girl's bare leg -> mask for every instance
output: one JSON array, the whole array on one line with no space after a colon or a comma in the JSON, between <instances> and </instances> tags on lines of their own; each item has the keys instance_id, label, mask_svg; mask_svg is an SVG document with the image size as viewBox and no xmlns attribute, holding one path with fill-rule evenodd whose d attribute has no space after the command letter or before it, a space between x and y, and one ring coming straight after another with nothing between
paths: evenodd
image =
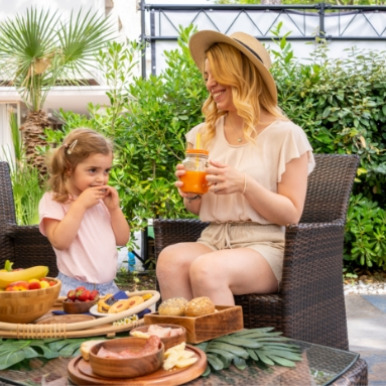
<instances>
[{"instance_id":1,"label":"girl's bare leg","mask_svg":"<svg viewBox=\"0 0 386 386\"><path fill-rule=\"evenodd\" d=\"M200 256L192 261L189 272L189 280L193 297L204 296L210 297L213 302L218 305L234 305L234 299L233 295L252 293L259 293L264 294L277 292L278 288L278 283L269 265L263 257L257 252L251 249L245 248L231 249L210 252Z\"/></svg>"},{"instance_id":2,"label":"girl's bare leg","mask_svg":"<svg viewBox=\"0 0 386 386\"><path fill-rule=\"evenodd\" d=\"M160 287L161 297L164 300L173 297L183 297L189 300L193 298L193 294L189 274L190 267L193 261L198 257L212 251L210 248L202 244L191 242L189 243L181 243L172 245L165 248L160 254L157 260L156 271L157 279Z\"/></svg>"}]
</instances>

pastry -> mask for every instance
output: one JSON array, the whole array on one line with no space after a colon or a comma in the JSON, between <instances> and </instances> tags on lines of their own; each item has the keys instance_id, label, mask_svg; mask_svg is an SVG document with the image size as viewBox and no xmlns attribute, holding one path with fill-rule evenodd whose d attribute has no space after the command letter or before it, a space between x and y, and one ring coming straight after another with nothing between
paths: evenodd
<instances>
[{"instance_id":1,"label":"pastry","mask_svg":"<svg viewBox=\"0 0 386 386\"><path fill-rule=\"evenodd\" d=\"M177 297L175 298L171 298L166 300L161 303L158 309L159 316L160 315L179 316L183 316L185 311L185 306L188 302L185 298L181 297Z\"/></svg>"},{"instance_id":2,"label":"pastry","mask_svg":"<svg viewBox=\"0 0 386 386\"><path fill-rule=\"evenodd\" d=\"M203 296L204 297L200 297L194 298L188 302L185 306L185 316L200 316L213 313L215 310L215 306L213 302L207 297Z\"/></svg>"}]
</instances>

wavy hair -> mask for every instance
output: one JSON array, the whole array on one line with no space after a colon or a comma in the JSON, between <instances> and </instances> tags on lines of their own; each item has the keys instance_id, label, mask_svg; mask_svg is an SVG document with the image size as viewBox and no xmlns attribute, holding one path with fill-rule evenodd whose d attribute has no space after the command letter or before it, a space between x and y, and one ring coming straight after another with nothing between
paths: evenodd
<instances>
[{"instance_id":1,"label":"wavy hair","mask_svg":"<svg viewBox=\"0 0 386 386\"><path fill-rule=\"evenodd\" d=\"M54 150L49 156L47 160L47 164L50 177L48 181L48 187L53 192L55 200L62 203L66 202L69 198L69 191L67 190L66 183L71 171L75 170L76 166L93 154L101 154L108 155L113 153L113 145L109 140L99 133L91 129L85 128L78 128L71 131L65 138L62 145Z\"/></svg>"},{"instance_id":2,"label":"wavy hair","mask_svg":"<svg viewBox=\"0 0 386 386\"><path fill-rule=\"evenodd\" d=\"M238 115L244 119L244 126L243 130L246 138L251 141L256 131L255 127L259 123L261 108L277 117L287 119L266 87L264 82L258 70L247 57L234 47L224 43L216 43L207 50L206 55L212 75L217 82L225 86L230 86L232 91L232 98ZM203 143L206 148L215 134L215 122L227 112L218 110L211 94L203 104L202 111L205 117L205 128L202 137Z\"/></svg>"}]
</instances>

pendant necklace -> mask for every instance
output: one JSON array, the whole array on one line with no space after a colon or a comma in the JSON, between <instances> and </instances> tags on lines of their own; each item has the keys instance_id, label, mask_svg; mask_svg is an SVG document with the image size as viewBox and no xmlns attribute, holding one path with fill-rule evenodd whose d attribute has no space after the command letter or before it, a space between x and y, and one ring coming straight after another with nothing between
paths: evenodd
<instances>
[{"instance_id":1,"label":"pendant necklace","mask_svg":"<svg viewBox=\"0 0 386 386\"><path fill-rule=\"evenodd\" d=\"M236 139L238 140L237 141L240 143L244 140L242 139L244 138L240 137Z\"/></svg>"}]
</instances>

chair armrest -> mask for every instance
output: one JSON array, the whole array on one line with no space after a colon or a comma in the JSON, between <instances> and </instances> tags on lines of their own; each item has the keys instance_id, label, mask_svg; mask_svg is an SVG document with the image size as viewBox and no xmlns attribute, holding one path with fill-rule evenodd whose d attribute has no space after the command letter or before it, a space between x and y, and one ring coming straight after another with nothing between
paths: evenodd
<instances>
[{"instance_id":1,"label":"chair armrest","mask_svg":"<svg viewBox=\"0 0 386 386\"><path fill-rule=\"evenodd\" d=\"M321 336L321 341L332 343L339 347L347 347L347 334L342 271L343 265L344 222L339 220L328 223L303 223L286 228L286 239L282 283L280 291L283 298L283 316L286 334L290 336L295 336L302 340L312 339L315 343L315 336Z\"/></svg>"},{"instance_id":2,"label":"chair armrest","mask_svg":"<svg viewBox=\"0 0 386 386\"><path fill-rule=\"evenodd\" d=\"M49 267L49 276L56 276L58 272L56 264L56 257L53 249L47 238L40 233L38 225L21 226L16 224L12 224L7 224L6 231L6 236L11 239L14 249L14 256L10 256L9 259L14 262L14 266L25 268L37 265L44 265Z\"/></svg>"},{"instance_id":3,"label":"chair armrest","mask_svg":"<svg viewBox=\"0 0 386 386\"><path fill-rule=\"evenodd\" d=\"M154 233L154 238L155 258L157 259L159 254L166 246L177 243L182 242L196 241L200 235L202 231L208 224L196 219L156 219L153 221Z\"/></svg>"}]
</instances>

